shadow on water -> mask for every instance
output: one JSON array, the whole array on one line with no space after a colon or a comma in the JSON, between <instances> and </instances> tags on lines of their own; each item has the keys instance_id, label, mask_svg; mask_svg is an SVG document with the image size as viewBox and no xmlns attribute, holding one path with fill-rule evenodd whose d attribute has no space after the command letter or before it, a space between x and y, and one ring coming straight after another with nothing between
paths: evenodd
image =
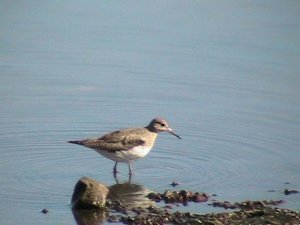
<instances>
[{"instance_id":1,"label":"shadow on water","mask_svg":"<svg viewBox=\"0 0 300 225\"><path fill-rule=\"evenodd\" d=\"M104 221L107 216L108 212L98 209L94 209L86 210L82 209L78 210L77 209L73 209L72 212L75 220L78 225L87 225L100 224Z\"/></svg>"},{"instance_id":2,"label":"shadow on water","mask_svg":"<svg viewBox=\"0 0 300 225\"><path fill-rule=\"evenodd\" d=\"M146 208L154 205L154 202L146 197L151 191L143 185L131 183L130 180L121 184L116 178L116 184L112 185L113 186L108 187L109 191L107 198L110 201L118 201L128 209L141 207ZM109 211L98 209L71 209L75 220L78 225L85 225L100 224L103 222L105 222L109 215Z\"/></svg>"}]
</instances>

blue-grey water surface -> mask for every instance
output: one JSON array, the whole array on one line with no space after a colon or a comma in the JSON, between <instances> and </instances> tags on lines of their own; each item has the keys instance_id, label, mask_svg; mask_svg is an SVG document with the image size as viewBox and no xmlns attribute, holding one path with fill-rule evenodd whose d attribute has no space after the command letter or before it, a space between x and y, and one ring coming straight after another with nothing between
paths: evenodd
<instances>
[{"instance_id":1,"label":"blue-grey water surface","mask_svg":"<svg viewBox=\"0 0 300 225\"><path fill-rule=\"evenodd\" d=\"M110 185L116 184L111 174L113 162L88 149L66 143L66 141L97 136L120 128L147 125L152 118L159 116L167 118L171 127L184 139L180 140L171 135L161 133L154 148L147 157L135 163L132 182L145 191L161 192L167 189L184 189L215 194L218 200L239 201L247 200L282 199L287 202L281 206L296 210L300 210L300 194L285 196L282 192L285 188L300 189L300 7L299 1L85 1L1 1L0 6L0 110L0 155L0 224L76 224L70 208L70 200L75 183L81 176L88 176ZM213 211L212 207L204 203L180 209L201 213ZM127 167L124 163L120 168L119 179L121 183L127 180ZM169 185L174 179L181 185L173 188ZM45 215L39 212L46 207L50 212Z\"/></svg>"}]
</instances>

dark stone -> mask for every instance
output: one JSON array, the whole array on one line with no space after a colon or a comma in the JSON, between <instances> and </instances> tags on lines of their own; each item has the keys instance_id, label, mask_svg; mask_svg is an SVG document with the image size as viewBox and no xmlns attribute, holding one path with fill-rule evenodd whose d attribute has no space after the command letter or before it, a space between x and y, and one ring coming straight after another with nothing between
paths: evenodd
<instances>
[{"instance_id":1,"label":"dark stone","mask_svg":"<svg viewBox=\"0 0 300 225\"><path fill-rule=\"evenodd\" d=\"M45 208L46 209L44 209L39 212L46 214L50 211L49 210Z\"/></svg>"},{"instance_id":2,"label":"dark stone","mask_svg":"<svg viewBox=\"0 0 300 225\"><path fill-rule=\"evenodd\" d=\"M287 195L299 193L299 191L290 189L285 189L284 192L285 195Z\"/></svg>"},{"instance_id":3,"label":"dark stone","mask_svg":"<svg viewBox=\"0 0 300 225\"><path fill-rule=\"evenodd\" d=\"M170 185L174 187L178 185L179 185L179 183L175 181L173 181Z\"/></svg>"},{"instance_id":4,"label":"dark stone","mask_svg":"<svg viewBox=\"0 0 300 225\"><path fill-rule=\"evenodd\" d=\"M225 209L235 209L239 207L235 204L232 204L226 201L222 202L215 201L217 202L213 202L212 205L212 206L217 207L221 207Z\"/></svg>"},{"instance_id":5,"label":"dark stone","mask_svg":"<svg viewBox=\"0 0 300 225\"><path fill-rule=\"evenodd\" d=\"M201 203L199 202L204 202L208 201L208 196L204 194L195 193L192 198L193 201L196 202Z\"/></svg>"},{"instance_id":6,"label":"dark stone","mask_svg":"<svg viewBox=\"0 0 300 225\"><path fill-rule=\"evenodd\" d=\"M147 197L152 200L155 200L157 196L157 194L152 192L148 194Z\"/></svg>"},{"instance_id":7,"label":"dark stone","mask_svg":"<svg viewBox=\"0 0 300 225\"><path fill-rule=\"evenodd\" d=\"M265 214L264 210L255 210L251 212L250 212L248 216L249 217L261 217L265 215Z\"/></svg>"},{"instance_id":8,"label":"dark stone","mask_svg":"<svg viewBox=\"0 0 300 225\"><path fill-rule=\"evenodd\" d=\"M183 196L187 196L187 192L188 191L182 190L178 193Z\"/></svg>"},{"instance_id":9,"label":"dark stone","mask_svg":"<svg viewBox=\"0 0 300 225\"><path fill-rule=\"evenodd\" d=\"M72 204L72 208L81 209L102 208L104 208L107 195L108 195L108 190L105 185L90 178L84 177L82 177L77 183L75 186L71 202Z\"/></svg>"}]
</instances>

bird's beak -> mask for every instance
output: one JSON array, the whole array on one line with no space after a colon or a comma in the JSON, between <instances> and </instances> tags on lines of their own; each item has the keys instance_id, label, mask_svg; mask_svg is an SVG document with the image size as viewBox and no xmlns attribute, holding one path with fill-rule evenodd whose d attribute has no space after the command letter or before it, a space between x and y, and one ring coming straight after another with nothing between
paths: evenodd
<instances>
[{"instance_id":1,"label":"bird's beak","mask_svg":"<svg viewBox=\"0 0 300 225\"><path fill-rule=\"evenodd\" d=\"M175 134L171 128L168 128L168 132L173 135L180 139L182 139L179 135Z\"/></svg>"}]
</instances>

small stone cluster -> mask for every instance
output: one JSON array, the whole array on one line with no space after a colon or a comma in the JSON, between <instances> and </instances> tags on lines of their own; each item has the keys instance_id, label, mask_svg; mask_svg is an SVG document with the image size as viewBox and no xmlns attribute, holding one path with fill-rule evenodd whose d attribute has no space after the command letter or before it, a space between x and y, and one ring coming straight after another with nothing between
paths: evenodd
<instances>
[{"instance_id":1,"label":"small stone cluster","mask_svg":"<svg viewBox=\"0 0 300 225\"><path fill-rule=\"evenodd\" d=\"M148 209L148 213L139 214L135 216L121 216L118 221L125 223L123 224L138 225L160 225L164 224L185 225L230 225L250 225L248 224L257 225L265 224L274 225L280 225L284 224L289 225L296 225L300 224L300 214L296 212L287 209L273 208L268 206L260 209L244 210L240 210L228 213L216 213L218 214L211 213L202 215L189 213L190 212L176 212L172 213L167 210L158 209L156 208L152 209ZM115 220L110 222L116 222Z\"/></svg>"},{"instance_id":2,"label":"small stone cluster","mask_svg":"<svg viewBox=\"0 0 300 225\"><path fill-rule=\"evenodd\" d=\"M186 205L190 202L200 203L208 201L209 197L206 193L186 191L187 190L173 191L168 190L163 193L150 193L144 197L156 202L164 202L165 206L156 208L155 204L147 206L129 207L119 199L107 199L109 189L102 183L89 178L84 177L79 180L75 186L72 198L72 211L77 224L97 224L104 221L113 222L121 222L125 224L136 225L163 225L161 224L188 225L204 225L244 225L248 224L257 225L265 224L276 225L289 224L293 225L300 224L300 213L291 210L276 208L277 205L284 202L281 200L275 201L271 200L257 201L249 201L233 203L226 201L221 201L211 200L209 204L214 207L221 207L225 209L233 209L234 211L219 213L199 214L195 214L188 212L180 212L172 210L174 205L182 204ZM285 194L292 194L299 192L295 190L286 189ZM41 211L46 214L49 210L45 209Z\"/></svg>"},{"instance_id":3,"label":"small stone cluster","mask_svg":"<svg viewBox=\"0 0 300 225\"><path fill-rule=\"evenodd\" d=\"M258 209L263 208L267 206L275 206L284 202L283 200L279 200L275 201L276 200L272 200L266 201L268 200L265 200L261 201L247 201L240 203L231 203L227 201L222 201L224 202L218 201L213 201L215 202L208 204L216 207L221 207L225 209L240 209L247 210Z\"/></svg>"},{"instance_id":4,"label":"small stone cluster","mask_svg":"<svg viewBox=\"0 0 300 225\"><path fill-rule=\"evenodd\" d=\"M179 191L170 191L168 190L163 193L164 194L158 193L149 193L147 197L152 200L156 202L164 201L166 204L171 203L182 203L183 205L187 205L188 202L204 202L208 201L209 196L205 193L201 192L196 192L194 193L190 191L181 190Z\"/></svg>"}]
</instances>

